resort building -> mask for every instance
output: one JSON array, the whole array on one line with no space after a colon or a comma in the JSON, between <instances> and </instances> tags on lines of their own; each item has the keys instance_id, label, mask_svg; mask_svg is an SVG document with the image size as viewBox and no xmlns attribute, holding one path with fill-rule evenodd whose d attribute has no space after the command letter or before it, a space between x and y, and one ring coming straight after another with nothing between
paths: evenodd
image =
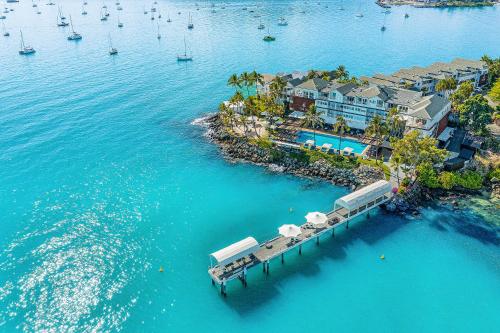
<instances>
[{"instance_id":1,"label":"resort building","mask_svg":"<svg viewBox=\"0 0 500 333\"><path fill-rule=\"evenodd\" d=\"M362 77L360 78L374 84L392 87L403 88L421 91L425 94L430 94L435 93L435 86L440 80L448 78L454 78L459 84L465 81L471 81L476 89L487 83L488 69L487 65L484 61L478 60L469 60L458 58L449 63L437 62L425 67L421 67L415 66L410 68L402 69L390 75L376 74L371 77Z\"/></svg>"},{"instance_id":2,"label":"resort building","mask_svg":"<svg viewBox=\"0 0 500 333\"><path fill-rule=\"evenodd\" d=\"M310 105L315 104L318 110L322 112L325 123L331 125L335 124L337 116L342 116L347 122L350 128L364 130L376 115L381 116L384 120L391 108L397 108L402 118L406 123L406 132L417 129L424 135L437 137L446 128L451 107L451 103L448 99L450 92L435 92L435 86L440 80L452 77L460 84L465 81L471 81L477 89L487 82L488 69L485 62L465 59L456 59L449 63L438 62L426 67L414 67L407 69L402 69L390 75L377 74L372 77L360 77L361 84L336 80L327 81L318 77L308 78L307 72L280 73L276 74L286 82L286 86L283 91L282 100L292 112L292 116L300 118ZM264 84L257 87L260 92L264 93L269 92L269 87L275 75L264 75ZM333 71L330 77L335 77Z\"/></svg>"}]
</instances>

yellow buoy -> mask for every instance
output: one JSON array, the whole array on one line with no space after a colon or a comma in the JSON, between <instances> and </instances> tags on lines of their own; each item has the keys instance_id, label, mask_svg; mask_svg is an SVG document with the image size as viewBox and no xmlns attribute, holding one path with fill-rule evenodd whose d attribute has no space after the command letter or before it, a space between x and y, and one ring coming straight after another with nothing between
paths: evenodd
<instances>
[{"instance_id":1,"label":"yellow buoy","mask_svg":"<svg viewBox=\"0 0 500 333\"><path fill-rule=\"evenodd\" d=\"M159 271L160 272L164 272L164 270L163 266L160 266Z\"/></svg>"},{"instance_id":2,"label":"yellow buoy","mask_svg":"<svg viewBox=\"0 0 500 333\"><path fill-rule=\"evenodd\" d=\"M380 257L381 260L384 260L385 259L385 255L382 254Z\"/></svg>"}]
</instances>

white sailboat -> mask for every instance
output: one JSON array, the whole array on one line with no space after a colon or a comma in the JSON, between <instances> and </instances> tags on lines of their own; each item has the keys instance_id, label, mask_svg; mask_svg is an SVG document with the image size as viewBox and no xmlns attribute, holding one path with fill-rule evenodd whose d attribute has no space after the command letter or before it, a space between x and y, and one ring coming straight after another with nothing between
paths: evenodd
<instances>
[{"instance_id":1,"label":"white sailboat","mask_svg":"<svg viewBox=\"0 0 500 333\"><path fill-rule=\"evenodd\" d=\"M20 55L28 55L33 54L37 51L34 48L28 45L25 45L22 31L20 29L21 41L21 48L19 52Z\"/></svg>"},{"instance_id":2,"label":"white sailboat","mask_svg":"<svg viewBox=\"0 0 500 333\"><path fill-rule=\"evenodd\" d=\"M6 23L2 22L2 26L3 34L4 37L9 37L10 35L10 34L6 29L5 24Z\"/></svg>"},{"instance_id":3,"label":"white sailboat","mask_svg":"<svg viewBox=\"0 0 500 333\"><path fill-rule=\"evenodd\" d=\"M80 40L82 39L82 35L76 32L75 31L73 25L72 19L70 15L70 21L72 33L71 35L67 37L68 40L73 41Z\"/></svg>"},{"instance_id":4,"label":"white sailboat","mask_svg":"<svg viewBox=\"0 0 500 333\"><path fill-rule=\"evenodd\" d=\"M280 17L278 21L278 25L281 26L287 26L288 24L285 18L284 17Z\"/></svg>"},{"instance_id":5,"label":"white sailboat","mask_svg":"<svg viewBox=\"0 0 500 333\"><path fill-rule=\"evenodd\" d=\"M171 19L168 13L167 15L168 19L167 17L167 22L170 23L171 21Z\"/></svg>"},{"instance_id":6,"label":"white sailboat","mask_svg":"<svg viewBox=\"0 0 500 333\"><path fill-rule=\"evenodd\" d=\"M110 34L108 34L109 50L109 54L112 55L116 55L118 54L118 50L117 49L113 47L111 38Z\"/></svg>"},{"instance_id":7,"label":"white sailboat","mask_svg":"<svg viewBox=\"0 0 500 333\"><path fill-rule=\"evenodd\" d=\"M262 22L262 20L260 20L260 25L259 23L258 29L261 30L265 28L265 26Z\"/></svg>"},{"instance_id":8,"label":"white sailboat","mask_svg":"<svg viewBox=\"0 0 500 333\"><path fill-rule=\"evenodd\" d=\"M123 24L120 20L119 15L118 18L118 27L121 28L123 27Z\"/></svg>"},{"instance_id":9,"label":"white sailboat","mask_svg":"<svg viewBox=\"0 0 500 333\"><path fill-rule=\"evenodd\" d=\"M193 29L194 27L194 25L192 21L192 17L190 13L189 12L188 23L188 29Z\"/></svg>"},{"instance_id":10,"label":"white sailboat","mask_svg":"<svg viewBox=\"0 0 500 333\"><path fill-rule=\"evenodd\" d=\"M157 22L157 39L160 40L161 38L160 29L159 22Z\"/></svg>"},{"instance_id":11,"label":"white sailboat","mask_svg":"<svg viewBox=\"0 0 500 333\"><path fill-rule=\"evenodd\" d=\"M82 5L82 10L81 14L83 15L87 15L88 14L86 10L85 5Z\"/></svg>"},{"instance_id":12,"label":"white sailboat","mask_svg":"<svg viewBox=\"0 0 500 333\"><path fill-rule=\"evenodd\" d=\"M177 60L179 61L183 61L183 62L187 61L191 61L193 60L192 55L188 55L187 53L187 49L185 37L184 38L184 54L178 55L177 56Z\"/></svg>"}]
</instances>

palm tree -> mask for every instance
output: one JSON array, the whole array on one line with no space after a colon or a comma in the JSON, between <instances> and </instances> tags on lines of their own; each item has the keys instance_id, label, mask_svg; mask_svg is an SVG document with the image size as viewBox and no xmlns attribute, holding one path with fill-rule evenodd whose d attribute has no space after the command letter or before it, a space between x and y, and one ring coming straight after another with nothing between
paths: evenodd
<instances>
[{"instance_id":1,"label":"palm tree","mask_svg":"<svg viewBox=\"0 0 500 333\"><path fill-rule=\"evenodd\" d=\"M405 122L403 118L401 117L399 109L396 107L394 107L390 109L389 108L387 117L388 121L388 126L389 134L392 136L396 137L400 137L403 133L405 126Z\"/></svg>"},{"instance_id":2,"label":"palm tree","mask_svg":"<svg viewBox=\"0 0 500 333\"><path fill-rule=\"evenodd\" d=\"M227 85L233 87L237 90L239 89L237 88L241 88L241 82L237 74L232 74L229 78L227 82Z\"/></svg>"},{"instance_id":3,"label":"palm tree","mask_svg":"<svg viewBox=\"0 0 500 333\"><path fill-rule=\"evenodd\" d=\"M310 79L316 78L318 76L318 72L313 69L309 70L308 73L307 78Z\"/></svg>"},{"instance_id":4,"label":"palm tree","mask_svg":"<svg viewBox=\"0 0 500 333\"><path fill-rule=\"evenodd\" d=\"M333 128L334 132L339 135L339 143L338 150L340 154L342 138L345 133L350 130L350 129L345 118L340 115L336 116L336 121Z\"/></svg>"},{"instance_id":5,"label":"palm tree","mask_svg":"<svg viewBox=\"0 0 500 333\"><path fill-rule=\"evenodd\" d=\"M234 124L236 119L234 109L235 108L229 107L224 103L221 103L219 106L219 110L223 119L223 120L227 121L229 125L231 130L235 129L234 128Z\"/></svg>"},{"instance_id":6,"label":"palm tree","mask_svg":"<svg viewBox=\"0 0 500 333\"><path fill-rule=\"evenodd\" d=\"M376 139L376 162L378 162L378 152L384 136L388 134L388 128L384 121L383 120L379 115L375 115L377 116L373 117L368 126L366 127L365 132L368 135Z\"/></svg>"},{"instance_id":7,"label":"palm tree","mask_svg":"<svg viewBox=\"0 0 500 333\"><path fill-rule=\"evenodd\" d=\"M328 72L327 71L324 71L323 73L322 71L321 78L322 79L326 81L330 81L330 77Z\"/></svg>"},{"instance_id":8,"label":"palm tree","mask_svg":"<svg viewBox=\"0 0 500 333\"><path fill-rule=\"evenodd\" d=\"M257 130L256 125L257 121L256 120L260 115L259 105L258 105L255 97L254 96L250 96L244 101L245 103L245 115L251 116L252 118L252 122L254 131L257 137L261 137L260 136Z\"/></svg>"},{"instance_id":9,"label":"palm tree","mask_svg":"<svg viewBox=\"0 0 500 333\"><path fill-rule=\"evenodd\" d=\"M280 98L285 88L287 83L286 82L282 77L278 76L276 76L272 81L270 85L270 93L274 100Z\"/></svg>"},{"instance_id":10,"label":"palm tree","mask_svg":"<svg viewBox=\"0 0 500 333\"><path fill-rule=\"evenodd\" d=\"M250 84L251 80L250 74L249 73L245 71L240 75L239 79L242 85L246 88L247 93L247 97L249 94L249 90L248 88Z\"/></svg>"},{"instance_id":11,"label":"palm tree","mask_svg":"<svg viewBox=\"0 0 500 333\"><path fill-rule=\"evenodd\" d=\"M451 90L455 90L457 87L457 82L454 78L450 77L451 78L446 78L439 81L437 83L435 87L436 92L440 92L444 91L445 92Z\"/></svg>"},{"instance_id":12,"label":"palm tree","mask_svg":"<svg viewBox=\"0 0 500 333\"><path fill-rule=\"evenodd\" d=\"M350 79L349 78L349 73L344 65L339 65L335 71L336 75L336 78L346 80Z\"/></svg>"},{"instance_id":13,"label":"palm tree","mask_svg":"<svg viewBox=\"0 0 500 333\"><path fill-rule=\"evenodd\" d=\"M313 130L313 137L314 145L316 145L315 136L317 127L322 128L324 124L324 121L322 117L323 112L319 112L314 104L311 104L305 114L302 123L303 126L312 128Z\"/></svg>"},{"instance_id":14,"label":"palm tree","mask_svg":"<svg viewBox=\"0 0 500 333\"><path fill-rule=\"evenodd\" d=\"M230 102L233 105L238 109L240 114L241 112L241 104L244 100L244 96L243 95L240 91L236 91L236 93L231 97Z\"/></svg>"},{"instance_id":15,"label":"palm tree","mask_svg":"<svg viewBox=\"0 0 500 333\"><path fill-rule=\"evenodd\" d=\"M264 84L264 79L263 75L259 73L254 70L250 74L251 80L255 85L255 89L257 92L257 86L259 83L262 87Z\"/></svg>"}]
</instances>

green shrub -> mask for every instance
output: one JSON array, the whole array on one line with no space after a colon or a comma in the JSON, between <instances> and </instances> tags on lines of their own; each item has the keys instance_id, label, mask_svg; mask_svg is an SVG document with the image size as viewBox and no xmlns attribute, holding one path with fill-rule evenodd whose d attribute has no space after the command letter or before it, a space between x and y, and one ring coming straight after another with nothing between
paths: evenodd
<instances>
[{"instance_id":1,"label":"green shrub","mask_svg":"<svg viewBox=\"0 0 500 333\"><path fill-rule=\"evenodd\" d=\"M440 183L437 176L436 172L433 167L431 163L423 163L417 167L417 178L420 183L429 188L436 188L440 187Z\"/></svg>"},{"instance_id":2,"label":"green shrub","mask_svg":"<svg viewBox=\"0 0 500 333\"><path fill-rule=\"evenodd\" d=\"M467 189L471 189L476 190L481 189L483 184L484 178L482 175L477 172L468 170L464 172L457 177L457 184Z\"/></svg>"},{"instance_id":3,"label":"green shrub","mask_svg":"<svg viewBox=\"0 0 500 333\"><path fill-rule=\"evenodd\" d=\"M440 184L442 188L449 190L453 188L456 184L455 175L454 173L445 171L440 174L438 179Z\"/></svg>"},{"instance_id":4,"label":"green shrub","mask_svg":"<svg viewBox=\"0 0 500 333\"><path fill-rule=\"evenodd\" d=\"M365 165L371 166L372 167L381 169L384 173L386 180L389 180L391 176L391 172L389 167L383 163L377 161L373 159L366 159L358 158L358 163Z\"/></svg>"}]
</instances>

